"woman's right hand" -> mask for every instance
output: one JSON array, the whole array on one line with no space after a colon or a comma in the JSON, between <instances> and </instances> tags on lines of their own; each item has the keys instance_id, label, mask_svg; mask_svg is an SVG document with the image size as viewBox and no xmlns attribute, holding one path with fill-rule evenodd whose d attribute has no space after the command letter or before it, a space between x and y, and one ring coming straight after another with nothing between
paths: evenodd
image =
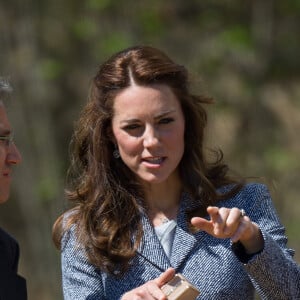
<instances>
[{"instance_id":1,"label":"woman's right hand","mask_svg":"<svg viewBox=\"0 0 300 300\"><path fill-rule=\"evenodd\" d=\"M154 300L152 299L161 300L167 300L167 299L166 295L162 292L161 288L162 286L173 278L175 274L175 269L171 268L170 268L160 275L160 276L153 280L149 281L142 285L124 294L121 300Z\"/></svg>"}]
</instances>

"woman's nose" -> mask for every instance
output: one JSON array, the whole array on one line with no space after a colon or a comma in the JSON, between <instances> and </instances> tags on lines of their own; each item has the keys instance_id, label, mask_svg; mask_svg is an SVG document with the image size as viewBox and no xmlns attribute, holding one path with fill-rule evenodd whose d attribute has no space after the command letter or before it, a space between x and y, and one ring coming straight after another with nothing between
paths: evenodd
<instances>
[{"instance_id":1,"label":"woman's nose","mask_svg":"<svg viewBox=\"0 0 300 300\"><path fill-rule=\"evenodd\" d=\"M10 164L19 164L22 160L21 154L20 153L16 145L12 142L9 146L8 152L7 155L7 162Z\"/></svg>"},{"instance_id":2,"label":"woman's nose","mask_svg":"<svg viewBox=\"0 0 300 300\"><path fill-rule=\"evenodd\" d=\"M145 148L154 146L158 144L159 142L159 133L155 128L151 126L152 127L146 128L144 135L144 141L143 139L144 146Z\"/></svg>"}]
</instances>

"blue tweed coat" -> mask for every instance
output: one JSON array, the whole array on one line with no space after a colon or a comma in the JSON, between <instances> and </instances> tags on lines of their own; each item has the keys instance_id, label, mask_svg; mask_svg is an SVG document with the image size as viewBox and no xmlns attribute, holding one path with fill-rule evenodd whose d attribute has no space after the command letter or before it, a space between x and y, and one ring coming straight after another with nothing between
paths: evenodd
<instances>
[{"instance_id":1,"label":"blue tweed coat","mask_svg":"<svg viewBox=\"0 0 300 300\"><path fill-rule=\"evenodd\" d=\"M265 186L258 184L249 184L233 198L219 203L219 206L244 208L248 216L259 225L262 231L265 243L264 248L261 252L251 257L247 257L238 243L233 245L229 239L217 239L202 231L192 235L188 230L185 215L186 208L191 206L191 200L187 195L183 196L180 210L177 220L177 224L170 261L167 257L147 217L143 215L144 237L139 252L161 268L166 269L171 266L188 278L200 290L201 294L197 299L214 300L234 299L241 300L254 299L255 289L262 299L272 299L293 300L300 299L300 267L293 259L293 251L286 247L287 239L284 234L284 228L281 224L274 209L268 190ZM102 272L88 262L80 248L76 243L73 228L66 233L62 242L62 270L64 299L69 300L79 300L83 299L94 300L109 300L120 299L124 293L160 275L159 269L139 255L135 257L129 270L123 277L119 278Z\"/></svg>"}]
</instances>

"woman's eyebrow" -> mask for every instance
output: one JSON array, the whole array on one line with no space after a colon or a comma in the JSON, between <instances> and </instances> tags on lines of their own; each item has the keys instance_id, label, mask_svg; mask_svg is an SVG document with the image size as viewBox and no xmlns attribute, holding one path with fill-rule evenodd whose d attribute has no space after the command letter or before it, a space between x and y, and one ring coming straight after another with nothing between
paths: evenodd
<instances>
[{"instance_id":1,"label":"woman's eyebrow","mask_svg":"<svg viewBox=\"0 0 300 300\"><path fill-rule=\"evenodd\" d=\"M133 123L138 122L141 120L134 118L130 119L127 119L123 120L120 122L121 124L124 123L128 124L129 123Z\"/></svg>"},{"instance_id":2,"label":"woman's eyebrow","mask_svg":"<svg viewBox=\"0 0 300 300\"><path fill-rule=\"evenodd\" d=\"M153 118L158 119L165 116L170 114L171 113L176 112L176 110L174 109L173 109L160 113Z\"/></svg>"},{"instance_id":3,"label":"woman's eyebrow","mask_svg":"<svg viewBox=\"0 0 300 300\"><path fill-rule=\"evenodd\" d=\"M153 119L159 119L165 116L170 114L171 113L176 112L175 108L170 110L159 113L153 117L155 118ZM123 124L121 123L127 123L125 124L131 123L140 122L140 120L136 118L132 118L131 120L130 118L128 119L123 120L119 123Z\"/></svg>"}]
</instances>

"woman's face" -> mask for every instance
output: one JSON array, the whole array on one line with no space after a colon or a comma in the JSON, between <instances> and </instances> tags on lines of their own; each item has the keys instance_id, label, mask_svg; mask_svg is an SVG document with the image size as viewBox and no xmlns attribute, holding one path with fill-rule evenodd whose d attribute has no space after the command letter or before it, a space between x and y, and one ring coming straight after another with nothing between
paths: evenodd
<instances>
[{"instance_id":1,"label":"woman's face","mask_svg":"<svg viewBox=\"0 0 300 300\"><path fill-rule=\"evenodd\" d=\"M184 138L185 122L183 113L179 101L170 88L166 85L158 85L142 86L132 85L121 92L117 95L114 101L114 115L112 121L112 126L114 137L123 161L129 168L143 183L160 183L172 178L178 180L178 165L184 153Z\"/></svg>"}]
</instances>

